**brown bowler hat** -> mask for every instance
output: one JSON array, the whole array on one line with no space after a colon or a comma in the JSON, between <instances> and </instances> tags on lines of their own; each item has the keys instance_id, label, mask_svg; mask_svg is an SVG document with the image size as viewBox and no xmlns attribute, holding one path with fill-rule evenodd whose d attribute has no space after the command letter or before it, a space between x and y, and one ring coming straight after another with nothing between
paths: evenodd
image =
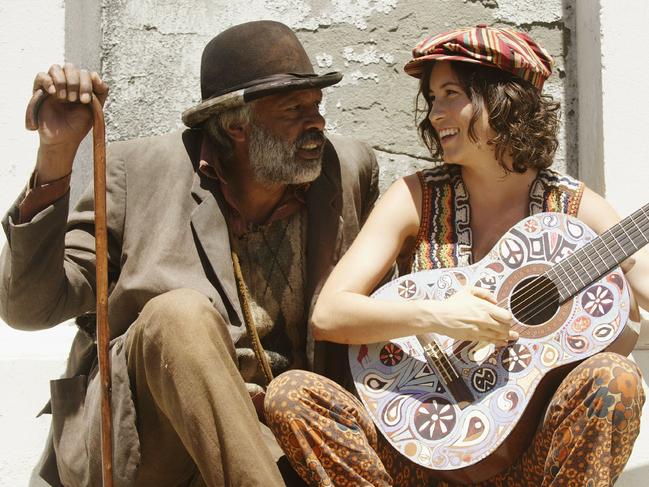
<instances>
[{"instance_id":1,"label":"brown bowler hat","mask_svg":"<svg viewBox=\"0 0 649 487\"><path fill-rule=\"evenodd\" d=\"M182 119L188 127L196 127L218 111L239 106L261 97L286 91L313 88L322 88L339 82L342 78L341 72L332 72L321 75L315 74L313 67L302 45L292 30L284 24L273 21L253 21L234 26L217 35L206 46L202 54L200 75L202 103L183 112Z\"/></svg>"}]
</instances>

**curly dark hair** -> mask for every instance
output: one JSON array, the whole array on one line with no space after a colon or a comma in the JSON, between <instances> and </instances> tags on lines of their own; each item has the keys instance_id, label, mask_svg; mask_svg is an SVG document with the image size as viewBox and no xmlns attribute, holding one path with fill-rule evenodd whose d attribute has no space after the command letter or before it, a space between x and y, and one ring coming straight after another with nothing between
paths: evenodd
<instances>
[{"instance_id":1,"label":"curly dark hair","mask_svg":"<svg viewBox=\"0 0 649 487\"><path fill-rule=\"evenodd\" d=\"M451 67L471 102L473 109L473 114L469 124L469 137L476 143L475 123L481 117L483 106L487 110L489 125L497 134L486 143L495 146L495 156L499 163L506 171L511 172L505 163L505 156L511 156L513 163L512 168L514 172L523 173L530 167L540 169L550 167L558 144L557 136L560 104L549 95L543 94L529 82L501 70L467 62L451 62ZM434 158L441 159L444 154L439 137L428 118L432 106L429 94L429 81L434 62L429 62L425 67L421 77L417 99L417 119L424 115L418 124L420 135ZM419 108L420 95L426 100L426 109Z\"/></svg>"}]
</instances>

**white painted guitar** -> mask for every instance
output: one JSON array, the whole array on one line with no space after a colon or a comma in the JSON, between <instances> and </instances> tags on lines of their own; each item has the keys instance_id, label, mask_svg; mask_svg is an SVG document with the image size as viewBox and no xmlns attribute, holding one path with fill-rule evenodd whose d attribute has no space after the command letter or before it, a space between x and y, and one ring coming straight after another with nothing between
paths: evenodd
<instances>
[{"instance_id":1,"label":"white painted guitar","mask_svg":"<svg viewBox=\"0 0 649 487\"><path fill-rule=\"evenodd\" d=\"M349 347L349 361L358 393L377 426L395 448L417 464L436 470L441 478L454 482L475 482L483 480L508 467L527 448L546 404L562 378L581 361L616 344L616 351L629 354L638 336L626 326L631 298L619 264L649 241L649 209L647 205L598 237L585 225L575 218L556 213L541 213L527 218L510 229L483 260L468 267L425 271L404 276L385 285L372 296L377 299L446 299L463 286L470 285L488 289L496 296L500 305L512 310L520 340L500 349L485 343L462 342L437 334L405 337L382 343Z\"/></svg>"}]
</instances>

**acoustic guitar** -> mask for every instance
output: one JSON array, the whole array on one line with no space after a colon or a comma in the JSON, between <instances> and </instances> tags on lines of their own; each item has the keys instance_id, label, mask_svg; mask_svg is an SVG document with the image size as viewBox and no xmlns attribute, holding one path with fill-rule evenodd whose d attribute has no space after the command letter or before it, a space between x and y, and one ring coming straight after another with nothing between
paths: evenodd
<instances>
[{"instance_id":1,"label":"acoustic guitar","mask_svg":"<svg viewBox=\"0 0 649 487\"><path fill-rule=\"evenodd\" d=\"M638 335L626 325L630 309L630 297L627 283L618 264L649 242L649 204L599 236L576 218L557 213L541 213L526 218L510 229L481 261L467 267L432 270L405 275L383 286L371 297L383 300L447 299L465 285L489 289L496 297L499 305L511 311L520 338L504 347L486 343L461 341L433 333L399 338L387 342L349 347L349 362L358 394L379 430L399 452L417 464L437 471L439 478L458 483L478 482L491 477L511 465L528 447L546 406L561 380L581 361L604 350L629 355Z\"/></svg>"}]
</instances>

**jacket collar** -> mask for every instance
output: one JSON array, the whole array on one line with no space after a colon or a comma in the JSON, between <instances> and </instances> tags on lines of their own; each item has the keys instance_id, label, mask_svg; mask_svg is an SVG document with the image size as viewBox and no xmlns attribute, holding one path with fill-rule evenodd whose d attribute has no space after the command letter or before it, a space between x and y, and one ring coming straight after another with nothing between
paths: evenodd
<instances>
[{"instance_id":1,"label":"jacket collar","mask_svg":"<svg viewBox=\"0 0 649 487\"><path fill-rule=\"evenodd\" d=\"M321 175L311 186L307 196L308 219L307 240L307 297L311 296L306 311L307 322L310 321L314 306L326 278L339 258L341 249L343 224L342 214L343 200L340 162L336 152L331 142L327 141L323 158L323 166ZM315 342L312 334L310 325L307 323L306 357L311 370L326 375L330 344L323 342Z\"/></svg>"},{"instance_id":2,"label":"jacket collar","mask_svg":"<svg viewBox=\"0 0 649 487\"><path fill-rule=\"evenodd\" d=\"M342 189L340 163L335 150L331 142L327 141L323 156L323 164L321 176L313 182L307 194L308 221L307 240L307 296L313 296L308 311L309 318L316 299L325 277L329 274L340 253L342 240Z\"/></svg>"},{"instance_id":3,"label":"jacket collar","mask_svg":"<svg viewBox=\"0 0 649 487\"><path fill-rule=\"evenodd\" d=\"M199 169L200 151L202 135L200 130L188 130L182 135L188 154L192 161L195 172L191 192L197 205L191 214L191 224L197 244L205 257L206 274L215 278L213 283L225 299L224 304L234 311L240 323L244 323L233 269L228 229L221 206L221 197L218 187L218 182L202 175Z\"/></svg>"}]
</instances>

